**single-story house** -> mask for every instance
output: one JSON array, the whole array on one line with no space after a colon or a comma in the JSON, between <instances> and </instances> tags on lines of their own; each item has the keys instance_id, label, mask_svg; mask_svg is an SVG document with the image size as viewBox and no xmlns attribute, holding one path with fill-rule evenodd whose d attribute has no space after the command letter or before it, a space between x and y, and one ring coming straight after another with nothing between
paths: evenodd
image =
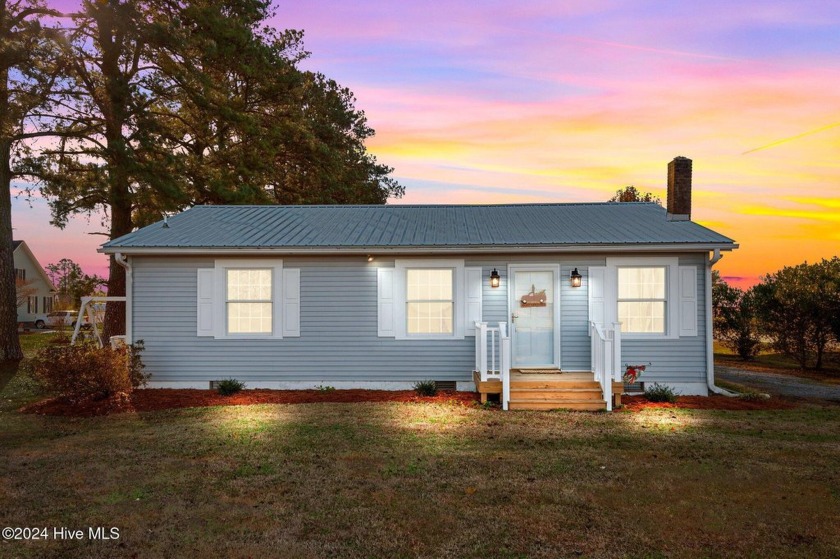
<instances>
[{"instance_id":1,"label":"single-story house","mask_svg":"<svg viewBox=\"0 0 840 559\"><path fill-rule=\"evenodd\" d=\"M22 323L32 324L39 328L45 328L47 315L52 312L56 291L50 279L26 243L21 240L15 240L13 244L13 255L16 286L18 297L17 322Z\"/></svg>"},{"instance_id":2,"label":"single-story house","mask_svg":"<svg viewBox=\"0 0 840 559\"><path fill-rule=\"evenodd\" d=\"M711 268L723 252L738 248L734 241L691 221L691 159L677 158L669 164L667 209L653 203L580 203L556 204L324 206L199 206L104 244L101 251L114 255L127 269L127 340L145 342L144 360L155 387L206 388L219 379L235 377L253 388L311 388L322 384L340 388L405 389L426 378L453 388L500 394L505 407L610 409L626 365L647 365L642 382L667 384L684 394L705 395L714 388L711 324Z\"/></svg>"}]
</instances>

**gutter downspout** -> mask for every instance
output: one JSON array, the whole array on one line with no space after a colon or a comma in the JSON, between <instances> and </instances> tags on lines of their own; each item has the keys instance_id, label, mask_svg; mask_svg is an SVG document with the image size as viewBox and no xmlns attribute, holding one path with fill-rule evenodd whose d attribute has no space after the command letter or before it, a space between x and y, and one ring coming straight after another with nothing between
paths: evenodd
<instances>
[{"instance_id":1,"label":"gutter downspout","mask_svg":"<svg viewBox=\"0 0 840 559\"><path fill-rule=\"evenodd\" d=\"M706 301L705 305L706 311L706 352L707 384L709 392L720 394L727 396L735 396L735 394L719 387L715 386L714 381L713 313L712 304L712 276L711 272L713 265L719 261L722 257L720 249L714 249L712 256L707 260L705 268L705 297Z\"/></svg>"},{"instance_id":2,"label":"gutter downspout","mask_svg":"<svg viewBox=\"0 0 840 559\"><path fill-rule=\"evenodd\" d=\"M132 312L132 303L133 279L132 268L128 257L117 251L114 256L116 262L126 270L126 344L134 344L132 328L133 319Z\"/></svg>"}]
</instances>

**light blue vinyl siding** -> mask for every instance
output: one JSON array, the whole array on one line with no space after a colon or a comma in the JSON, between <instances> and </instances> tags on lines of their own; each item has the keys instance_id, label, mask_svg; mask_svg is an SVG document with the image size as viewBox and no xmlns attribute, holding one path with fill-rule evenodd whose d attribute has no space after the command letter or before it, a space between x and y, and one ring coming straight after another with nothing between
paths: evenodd
<instances>
[{"instance_id":1,"label":"light blue vinyl siding","mask_svg":"<svg viewBox=\"0 0 840 559\"><path fill-rule=\"evenodd\" d=\"M574 264L561 264L561 367L566 370L591 370L591 350L589 332L589 306L588 295L589 285L588 266L601 266L605 265L605 260L581 259L576 259ZM580 288L572 288L570 282L570 275L575 266L583 277Z\"/></svg>"},{"instance_id":2,"label":"light blue vinyl siding","mask_svg":"<svg viewBox=\"0 0 840 559\"><path fill-rule=\"evenodd\" d=\"M299 338L255 340L223 340L196 336L196 311L197 267L213 267L213 260L192 258L152 258L134 257L133 338L144 340L147 348L143 358L154 381L204 381L230 376L246 381L413 381L424 379L468 381L474 366L474 339L409 341L377 337L376 266L359 258L283 259L284 267L301 269L301 334Z\"/></svg>"},{"instance_id":3,"label":"light blue vinyl siding","mask_svg":"<svg viewBox=\"0 0 840 559\"><path fill-rule=\"evenodd\" d=\"M196 269L214 267L212 257L133 257L133 338L144 340L147 348L143 358L154 381L202 382L232 376L247 382L276 381L334 382L339 381L393 381L412 382L423 379L470 381L475 362L473 337L450 340L399 340L377 337L377 266L393 266L393 260L378 257L370 264L361 256L284 257L283 267L301 269L301 337L259 340L223 340L196 336ZM465 258L465 265L482 267L483 319L493 325L501 321L509 322L507 265L513 263L560 263L561 367L565 370L590 370L590 340L588 334L588 266L603 266L607 255L520 255L502 254ZM670 340L624 341L623 363L653 363L642 380L669 382L699 382L705 379L705 332L703 255L688 255L680 258L680 264L698 266L698 337ZM571 288L568 276L576 266L583 276L581 288ZM501 287L494 289L489 286L489 275L494 267L501 274Z\"/></svg>"},{"instance_id":4,"label":"light blue vinyl siding","mask_svg":"<svg viewBox=\"0 0 840 559\"><path fill-rule=\"evenodd\" d=\"M659 382L664 383L674 382L685 383L706 383L706 348L705 341L706 315L704 307L705 301L705 271L703 254L679 256L679 266L697 266L698 335L693 337L683 337L675 339L649 340L622 340L622 364L641 365L651 363L639 379L647 383Z\"/></svg>"}]
</instances>

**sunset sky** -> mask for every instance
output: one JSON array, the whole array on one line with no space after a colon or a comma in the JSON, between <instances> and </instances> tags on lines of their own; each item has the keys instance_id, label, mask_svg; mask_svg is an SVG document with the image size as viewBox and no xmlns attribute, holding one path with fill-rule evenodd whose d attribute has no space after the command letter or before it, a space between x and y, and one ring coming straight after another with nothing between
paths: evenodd
<instances>
[{"instance_id":1,"label":"sunset sky","mask_svg":"<svg viewBox=\"0 0 840 559\"><path fill-rule=\"evenodd\" d=\"M322 72L353 90L377 134L368 147L383 162L395 168L394 175L406 188L406 197L393 203L473 203L605 201L619 188L631 184L665 197L666 163L677 154L694 159L694 219L736 240L742 247L716 265L721 272L743 286L784 265L840 254L840 11L834 1L664 2L579 0L402 2L386 1L323 2L277 1L276 27L304 29L306 47L313 54L304 67ZM106 260L94 250L105 238L87 234L101 229L98 223L77 219L63 232L50 226L44 201L14 201L15 237L25 239L43 264L70 256L90 272L106 274Z\"/></svg>"}]
</instances>

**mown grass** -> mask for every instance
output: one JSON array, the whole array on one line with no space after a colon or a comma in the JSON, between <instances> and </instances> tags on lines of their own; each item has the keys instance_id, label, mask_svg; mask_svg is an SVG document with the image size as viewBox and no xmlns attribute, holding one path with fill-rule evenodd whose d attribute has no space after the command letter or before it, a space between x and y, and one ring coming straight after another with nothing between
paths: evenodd
<instances>
[{"instance_id":1,"label":"mown grass","mask_svg":"<svg viewBox=\"0 0 840 559\"><path fill-rule=\"evenodd\" d=\"M836 557L840 552L839 407L808 407L772 412L717 412L693 410L650 410L638 413L503 412L438 404L312 404L204 408L90 419L47 418L6 412L0 441L0 526L118 526L122 535L117 542L2 542L0 557L202 557L660 557Z\"/></svg>"},{"instance_id":2,"label":"mown grass","mask_svg":"<svg viewBox=\"0 0 840 559\"><path fill-rule=\"evenodd\" d=\"M21 406L37 398L41 395L38 385L29 377L18 369L25 366L25 360L39 350L49 345L51 341L62 334L51 332L35 331L20 335L20 342L25 358L22 363L0 363L0 430L6 413L15 410Z\"/></svg>"},{"instance_id":3,"label":"mown grass","mask_svg":"<svg viewBox=\"0 0 840 559\"><path fill-rule=\"evenodd\" d=\"M510 412L441 404L326 404L242 406L187 409L86 419L44 417L19 414L16 408L38 396L38 387L20 372L0 388L0 526L119 527L119 541L0 541L0 557L512 557L835 557L840 555L840 406L802 406L793 410L750 412L679 410L604 413ZM27 339L27 352L50 338Z\"/></svg>"}]
</instances>

